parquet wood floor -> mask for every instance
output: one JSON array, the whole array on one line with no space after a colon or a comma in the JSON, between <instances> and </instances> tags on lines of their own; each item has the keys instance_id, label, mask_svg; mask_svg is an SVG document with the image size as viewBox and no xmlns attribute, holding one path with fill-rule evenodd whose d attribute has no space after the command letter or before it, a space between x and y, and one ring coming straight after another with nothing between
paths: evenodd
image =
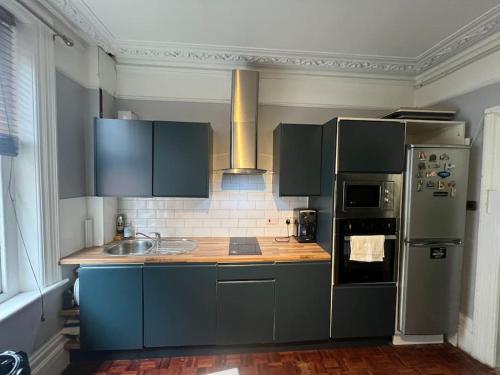
<instances>
[{"instance_id":1,"label":"parquet wood floor","mask_svg":"<svg viewBox=\"0 0 500 375\"><path fill-rule=\"evenodd\" d=\"M204 374L237 367L241 375L266 374L289 374L380 375L493 375L498 373L476 361L461 351L448 344L438 345L400 346L361 347L302 351L253 353L163 358L132 360L116 360L97 363L73 363L65 371L65 375L93 374L98 375L153 375Z\"/></svg>"}]
</instances>

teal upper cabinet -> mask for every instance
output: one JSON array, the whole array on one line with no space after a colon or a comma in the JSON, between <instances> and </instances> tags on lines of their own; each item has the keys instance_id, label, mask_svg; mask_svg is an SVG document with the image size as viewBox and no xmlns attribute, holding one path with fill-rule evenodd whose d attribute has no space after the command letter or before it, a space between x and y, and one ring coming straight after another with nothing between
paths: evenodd
<instances>
[{"instance_id":1,"label":"teal upper cabinet","mask_svg":"<svg viewBox=\"0 0 500 375\"><path fill-rule=\"evenodd\" d=\"M280 196L311 196L320 195L321 183L321 161L322 129L321 125L290 124L282 124L274 129L273 138L273 166L274 174L273 176L275 189L274 193Z\"/></svg>"},{"instance_id":2,"label":"teal upper cabinet","mask_svg":"<svg viewBox=\"0 0 500 375\"><path fill-rule=\"evenodd\" d=\"M104 119L97 119L95 127L95 148L96 196L127 196L146 197L152 195L152 156L153 126L151 121Z\"/></svg>"},{"instance_id":3,"label":"teal upper cabinet","mask_svg":"<svg viewBox=\"0 0 500 375\"><path fill-rule=\"evenodd\" d=\"M160 196L167 197L208 197L211 166L211 127L208 123L162 122L132 120L96 119L95 144L96 196L119 196L142 197Z\"/></svg>"},{"instance_id":4,"label":"teal upper cabinet","mask_svg":"<svg viewBox=\"0 0 500 375\"><path fill-rule=\"evenodd\" d=\"M338 122L337 172L344 173L400 173L404 170L405 154L405 125L404 121L388 120L356 119L339 119Z\"/></svg>"},{"instance_id":5,"label":"teal upper cabinet","mask_svg":"<svg viewBox=\"0 0 500 375\"><path fill-rule=\"evenodd\" d=\"M210 124L204 123L172 122L155 122L153 128L153 147L154 151L153 160L153 196L182 197L208 197L211 166L211 136L212 130Z\"/></svg>"}]
</instances>

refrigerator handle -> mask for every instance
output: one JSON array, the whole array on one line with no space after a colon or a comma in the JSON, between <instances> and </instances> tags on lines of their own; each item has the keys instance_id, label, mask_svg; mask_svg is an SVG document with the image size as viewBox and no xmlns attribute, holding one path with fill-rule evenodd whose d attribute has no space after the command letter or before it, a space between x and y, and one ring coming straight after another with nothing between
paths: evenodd
<instances>
[{"instance_id":1,"label":"refrigerator handle","mask_svg":"<svg viewBox=\"0 0 500 375\"><path fill-rule=\"evenodd\" d=\"M410 241L406 241L404 242L410 245L410 246L417 247L441 246L459 246L463 244L463 241L459 239L455 240L447 240L443 241L435 240Z\"/></svg>"}]
</instances>

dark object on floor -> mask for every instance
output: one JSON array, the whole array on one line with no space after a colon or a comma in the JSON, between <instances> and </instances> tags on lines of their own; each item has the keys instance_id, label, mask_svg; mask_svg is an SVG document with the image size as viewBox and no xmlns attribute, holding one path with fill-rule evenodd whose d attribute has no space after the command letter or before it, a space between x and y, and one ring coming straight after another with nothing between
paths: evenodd
<instances>
[{"instance_id":1,"label":"dark object on floor","mask_svg":"<svg viewBox=\"0 0 500 375\"><path fill-rule=\"evenodd\" d=\"M11 351L5 351L0 354L0 375L30 375L31 371L28 358L26 353L21 351L17 352Z\"/></svg>"},{"instance_id":2,"label":"dark object on floor","mask_svg":"<svg viewBox=\"0 0 500 375\"><path fill-rule=\"evenodd\" d=\"M114 374L203 374L233 368L238 368L240 375L253 374L321 374L354 375L368 374L377 375L407 374L478 375L494 375L495 371L483 365L458 349L448 344L399 346L358 347L300 351L252 353L163 358L136 360L121 360L87 363L73 363L65 370L64 375L95 374L101 375Z\"/></svg>"}]
</instances>

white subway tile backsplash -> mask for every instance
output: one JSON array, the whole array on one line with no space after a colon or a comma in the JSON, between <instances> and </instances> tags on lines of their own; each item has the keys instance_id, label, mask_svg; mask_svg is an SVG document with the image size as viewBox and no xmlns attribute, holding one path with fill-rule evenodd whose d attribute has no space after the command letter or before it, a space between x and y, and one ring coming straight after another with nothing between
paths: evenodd
<instances>
[{"instance_id":1,"label":"white subway tile backsplash","mask_svg":"<svg viewBox=\"0 0 500 375\"><path fill-rule=\"evenodd\" d=\"M118 198L118 212L125 214L132 223L137 231L148 233L152 231L160 232L162 236L195 237L261 236L285 236L287 232L285 218L293 218L293 208L308 207L308 201L306 197L279 198L272 194L272 173L252 176L224 175L219 171L213 173L210 198Z\"/></svg>"}]
</instances>

